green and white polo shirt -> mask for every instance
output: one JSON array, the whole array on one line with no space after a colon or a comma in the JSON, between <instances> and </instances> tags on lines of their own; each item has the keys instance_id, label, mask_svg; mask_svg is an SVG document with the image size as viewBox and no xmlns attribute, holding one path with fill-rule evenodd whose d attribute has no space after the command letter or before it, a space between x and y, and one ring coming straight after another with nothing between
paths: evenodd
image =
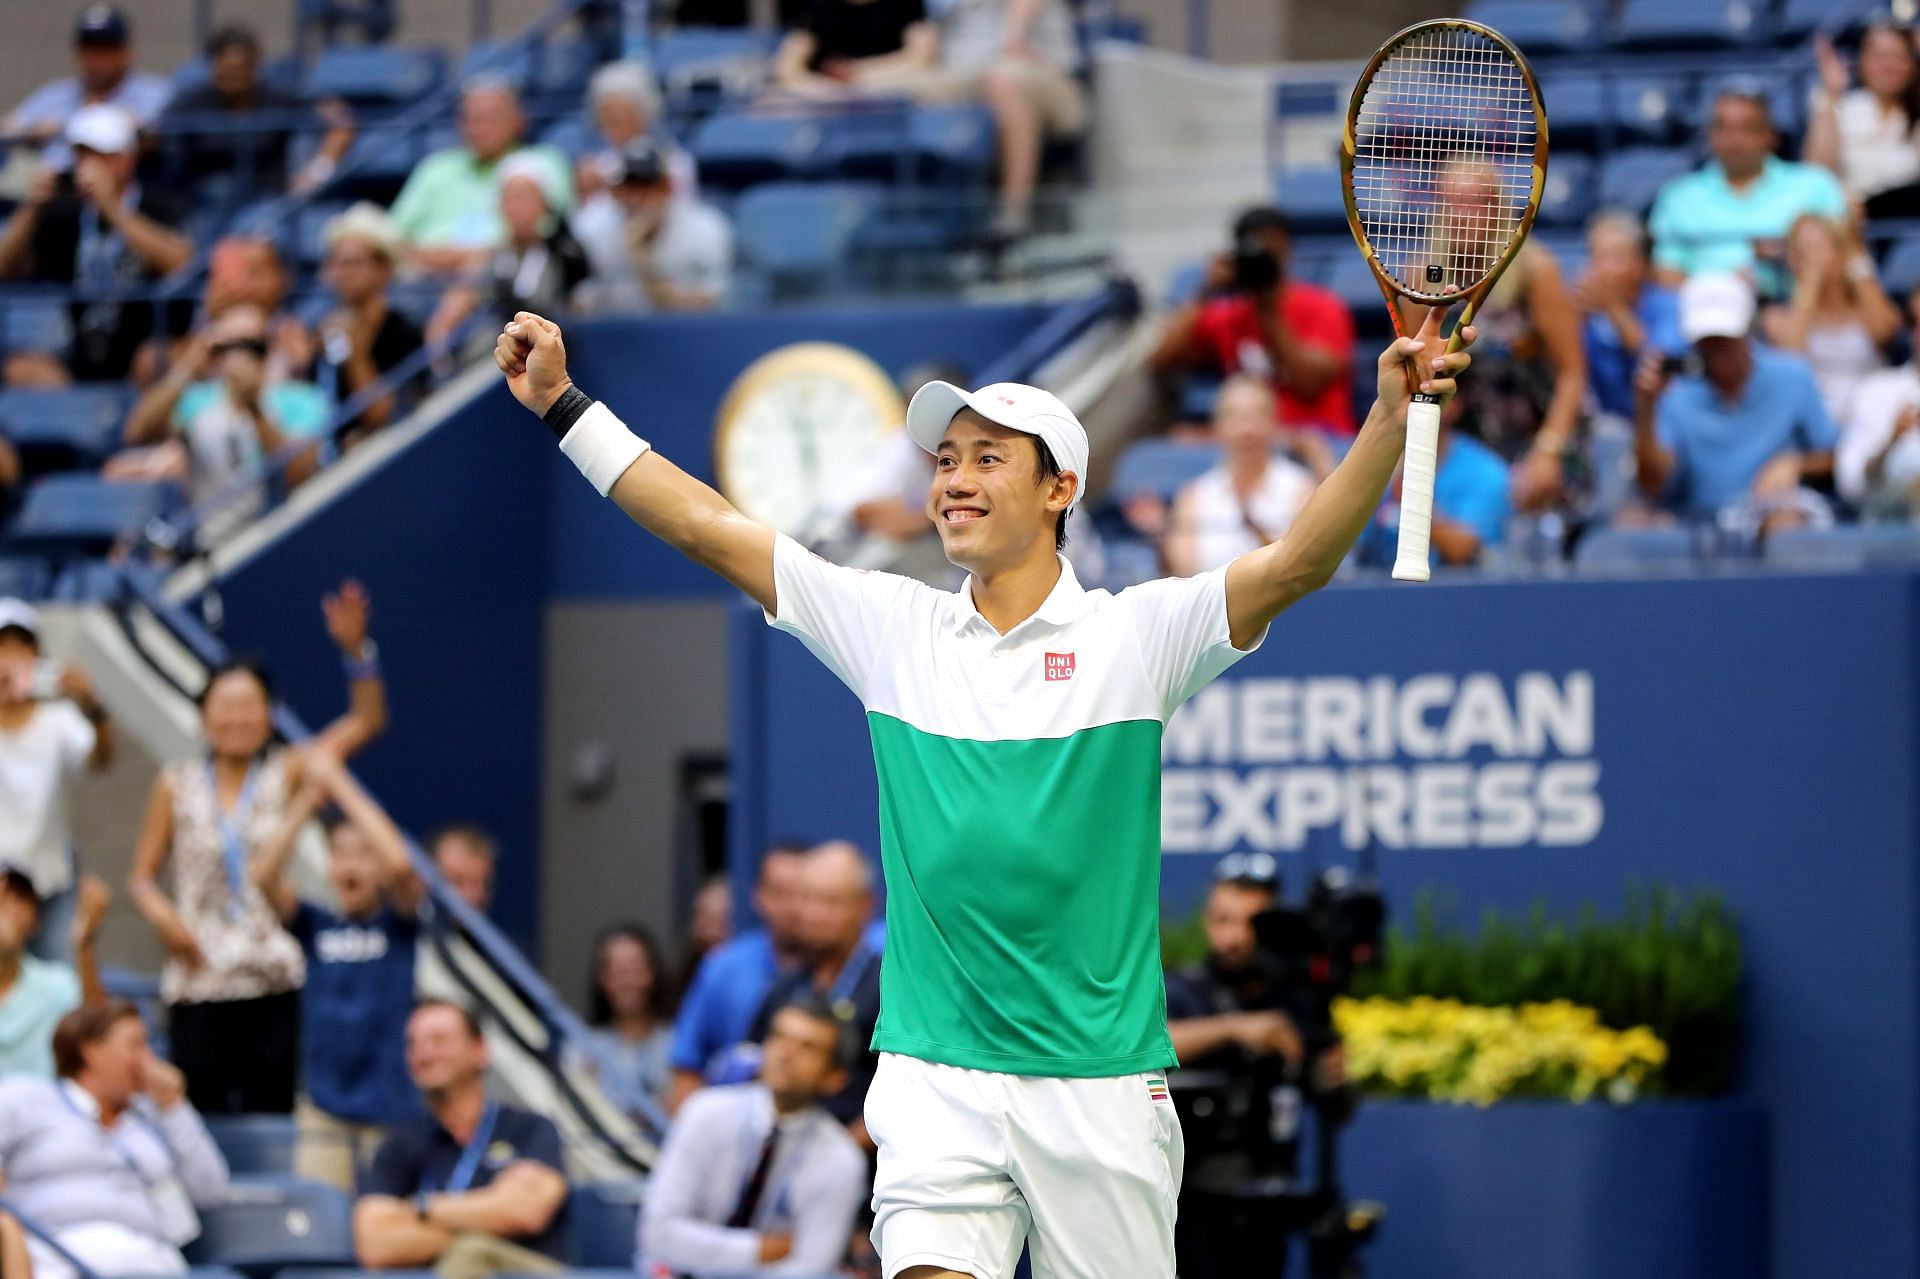
<instances>
[{"instance_id":1,"label":"green and white polo shirt","mask_svg":"<svg viewBox=\"0 0 1920 1279\"><path fill-rule=\"evenodd\" d=\"M952 594L908 578L831 565L783 535L775 548L777 628L794 634L861 698L867 712L878 779L887 930L874 1049L962 1067L1029 1075L1101 1078L1173 1065L1159 955L1160 771L1163 726L1180 704L1245 654L1230 644L1223 569L1190 579L1163 579L1115 593L1083 590L1063 557L1061 580L1034 615L1002 637L974 609L970 579Z\"/></svg>"}]
</instances>

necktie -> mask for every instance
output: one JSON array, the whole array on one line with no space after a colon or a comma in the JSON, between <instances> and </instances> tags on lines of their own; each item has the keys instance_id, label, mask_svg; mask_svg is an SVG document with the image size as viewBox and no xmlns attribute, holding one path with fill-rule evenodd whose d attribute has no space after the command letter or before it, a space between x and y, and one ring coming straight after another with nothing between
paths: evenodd
<instances>
[{"instance_id":1,"label":"necktie","mask_svg":"<svg viewBox=\"0 0 1920 1279\"><path fill-rule=\"evenodd\" d=\"M755 1167L744 1187L737 1205L726 1225L730 1228L737 1229L749 1227L764 1193L768 1177L776 1155L779 1138L779 1130L776 1122L770 1129L764 1141Z\"/></svg>"}]
</instances>

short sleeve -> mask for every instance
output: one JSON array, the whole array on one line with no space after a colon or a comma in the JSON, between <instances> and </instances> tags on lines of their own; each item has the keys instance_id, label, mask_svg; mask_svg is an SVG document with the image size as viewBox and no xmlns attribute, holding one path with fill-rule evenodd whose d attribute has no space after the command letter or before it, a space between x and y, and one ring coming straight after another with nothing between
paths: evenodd
<instances>
[{"instance_id":1,"label":"short sleeve","mask_svg":"<svg viewBox=\"0 0 1920 1279\"><path fill-rule=\"evenodd\" d=\"M57 723L59 756L62 770L67 773L77 772L83 767L95 748L97 737L96 727L71 703L58 703L59 715Z\"/></svg>"},{"instance_id":2,"label":"short sleeve","mask_svg":"<svg viewBox=\"0 0 1920 1279\"><path fill-rule=\"evenodd\" d=\"M1827 408L1809 368L1803 365L1795 368L1795 375L1800 388L1799 430L1804 448L1815 451L1833 450L1839 439L1838 430Z\"/></svg>"},{"instance_id":3,"label":"short sleeve","mask_svg":"<svg viewBox=\"0 0 1920 1279\"><path fill-rule=\"evenodd\" d=\"M853 569L832 564L781 534L775 544L776 614L766 614L769 625L794 635L864 702L867 684L890 615L915 592L931 590L920 583L897 575Z\"/></svg>"},{"instance_id":4,"label":"short sleeve","mask_svg":"<svg viewBox=\"0 0 1920 1279\"><path fill-rule=\"evenodd\" d=\"M1809 189L1807 202L1809 211L1816 212L1830 217L1841 217L1849 213L1845 192L1837 178L1829 171L1819 166L1809 164L1802 166L1806 173Z\"/></svg>"},{"instance_id":5,"label":"short sleeve","mask_svg":"<svg viewBox=\"0 0 1920 1279\"><path fill-rule=\"evenodd\" d=\"M716 960L721 952L714 952L705 957L697 969L676 1017L668 1061L675 1070L702 1072L716 1046L711 1041L715 1037L709 1027L711 1019L709 1009L714 999Z\"/></svg>"},{"instance_id":6,"label":"short sleeve","mask_svg":"<svg viewBox=\"0 0 1920 1279\"><path fill-rule=\"evenodd\" d=\"M1245 651L1232 646L1226 599L1227 565L1191 578L1162 578L1125 590L1118 598L1131 607L1132 621L1146 671L1161 697L1163 715L1170 716L1183 702L1265 641L1265 629Z\"/></svg>"},{"instance_id":7,"label":"short sleeve","mask_svg":"<svg viewBox=\"0 0 1920 1279\"><path fill-rule=\"evenodd\" d=\"M414 1133L407 1128L392 1131L381 1144L372 1162L360 1178L360 1194L407 1199L419 1191L421 1177L420 1151Z\"/></svg>"},{"instance_id":8,"label":"short sleeve","mask_svg":"<svg viewBox=\"0 0 1920 1279\"><path fill-rule=\"evenodd\" d=\"M1653 259L1655 267L1686 272L1690 260L1686 248L1680 239L1674 206L1678 203L1680 189L1675 182L1669 182L1658 194L1648 220L1648 231L1653 243Z\"/></svg>"},{"instance_id":9,"label":"short sleeve","mask_svg":"<svg viewBox=\"0 0 1920 1279\"><path fill-rule=\"evenodd\" d=\"M1840 495L1857 504L1867 494L1866 465L1887 443L1900 413L1914 399L1910 377L1903 370L1874 374L1866 379L1854 396L1846 430L1842 434L1835 456L1835 482Z\"/></svg>"},{"instance_id":10,"label":"short sleeve","mask_svg":"<svg viewBox=\"0 0 1920 1279\"><path fill-rule=\"evenodd\" d=\"M532 1162L547 1166L565 1177L565 1166L560 1135L554 1124L544 1116L527 1115L528 1124L523 1138L518 1144L515 1154L515 1162Z\"/></svg>"},{"instance_id":11,"label":"short sleeve","mask_svg":"<svg viewBox=\"0 0 1920 1279\"><path fill-rule=\"evenodd\" d=\"M219 393L218 386L215 382L203 381L191 384L181 395L175 405L173 416L173 424L176 429L185 430L215 399Z\"/></svg>"},{"instance_id":12,"label":"short sleeve","mask_svg":"<svg viewBox=\"0 0 1920 1279\"><path fill-rule=\"evenodd\" d=\"M331 406L326 396L319 388L304 382L282 382L273 387L273 404L280 428L288 434L299 438L310 438L323 433L331 416Z\"/></svg>"},{"instance_id":13,"label":"short sleeve","mask_svg":"<svg viewBox=\"0 0 1920 1279\"><path fill-rule=\"evenodd\" d=\"M1475 465L1470 484L1465 485L1453 508L1444 514L1473 529L1483 546L1498 545L1504 538L1505 528L1510 511L1509 485L1505 469L1496 458L1488 457Z\"/></svg>"}]
</instances>

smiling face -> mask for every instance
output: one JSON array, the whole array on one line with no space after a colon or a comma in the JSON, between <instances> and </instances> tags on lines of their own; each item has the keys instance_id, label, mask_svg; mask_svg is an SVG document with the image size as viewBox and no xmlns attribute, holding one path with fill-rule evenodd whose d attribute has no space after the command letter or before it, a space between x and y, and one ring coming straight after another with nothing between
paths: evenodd
<instances>
[{"instance_id":1,"label":"smiling face","mask_svg":"<svg viewBox=\"0 0 1920 1279\"><path fill-rule=\"evenodd\" d=\"M251 671L231 670L221 674L208 689L202 707L203 728L209 745L215 755L234 760L249 759L266 746L271 729L271 706L265 689Z\"/></svg>"},{"instance_id":2,"label":"smiling face","mask_svg":"<svg viewBox=\"0 0 1920 1279\"><path fill-rule=\"evenodd\" d=\"M1859 71L1862 84L1879 98L1895 102L1910 90L1916 71L1915 49L1909 37L1894 27L1871 27L1862 40L1859 58Z\"/></svg>"},{"instance_id":3,"label":"smiling face","mask_svg":"<svg viewBox=\"0 0 1920 1279\"><path fill-rule=\"evenodd\" d=\"M409 1072L417 1088L431 1100L477 1084L487 1067L489 1058L484 1039L474 1034L458 1009L443 1004L423 1004L413 1012L407 1024L405 1050Z\"/></svg>"},{"instance_id":4,"label":"smiling face","mask_svg":"<svg viewBox=\"0 0 1920 1279\"><path fill-rule=\"evenodd\" d=\"M372 914L380 905L381 869L377 855L363 833L351 826L343 824L332 830L330 838L329 879L344 914L354 919Z\"/></svg>"},{"instance_id":5,"label":"smiling face","mask_svg":"<svg viewBox=\"0 0 1920 1279\"><path fill-rule=\"evenodd\" d=\"M962 409L952 420L939 448L926 511L938 530L949 561L974 573L986 573L1016 565L1041 554L1053 555L1056 521L1069 508L1079 480L1069 474L1043 476L1036 438L989 421L971 409Z\"/></svg>"}]
</instances>

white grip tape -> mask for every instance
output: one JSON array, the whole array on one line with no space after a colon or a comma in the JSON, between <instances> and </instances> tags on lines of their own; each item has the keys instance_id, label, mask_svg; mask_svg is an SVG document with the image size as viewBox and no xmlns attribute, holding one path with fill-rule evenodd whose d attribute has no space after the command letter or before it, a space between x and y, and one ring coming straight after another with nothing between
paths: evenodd
<instances>
[{"instance_id":1,"label":"white grip tape","mask_svg":"<svg viewBox=\"0 0 1920 1279\"><path fill-rule=\"evenodd\" d=\"M606 496L620 476L652 447L648 442L634 434L603 402L595 401L568 430L560 445L561 449L602 496Z\"/></svg>"},{"instance_id":2,"label":"white grip tape","mask_svg":"<svg viewBox=\"0 0 1920 1279\"><path fill-rule=\"evenodd\" d=\"M1417 398L1409 405L1402 484L1397 553L1391 576L1400 581L1424 582L1430 579L1429 548L1441 408L1438 403Z\"/></svg>"}]
</instances>

